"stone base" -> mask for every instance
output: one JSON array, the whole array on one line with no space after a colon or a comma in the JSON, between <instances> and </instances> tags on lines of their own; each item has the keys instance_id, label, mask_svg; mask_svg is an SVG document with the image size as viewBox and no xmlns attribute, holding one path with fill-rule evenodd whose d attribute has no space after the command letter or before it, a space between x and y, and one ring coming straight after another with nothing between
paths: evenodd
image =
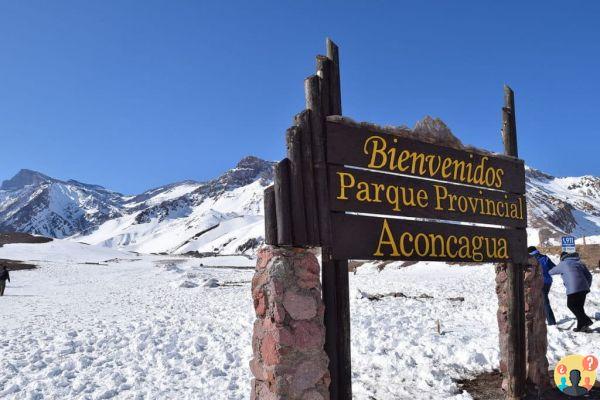
<instances>
[{"instance_id":1,"label":"stone base","mask_svg":"<svg viewBox=\"0 0 600 400\"><path fill-rule=\"evenodd\" d=\"M277 399L302 400L328 400L330 377L328 369L328 359L324 350L325 330L323 322L324 308L321 294L320 267L315 255L310 250L294 248L284 248L266 245L259 249L255 275L252 281L252 293L257 320L254 325L252 344L254 357L249 364L253 375L251 394L251 400L273 400Z\"/></svg>"},{"instance_id":2,"label":"stone base","mask_svg":"<svg viewBox=\"0 0 600 400\"><path fill-rule=\"evenodd\" d=\"M535 258L530 258L524 274L525 308L526 360L527 382L542 390L546 389L548 384L547 376L548 362L546 357L547 347L547 331L543 298L543 278L541 268ZM507 371L508 333L509 329L508 310L508 296L507 291L508 285L507 264L499 264L496 268L496 290L499 303L497 317L499 329L500 359L500 370L503 374L502 388L506 391L508 383L506 376Z\"/></svg>"}]
</instances>

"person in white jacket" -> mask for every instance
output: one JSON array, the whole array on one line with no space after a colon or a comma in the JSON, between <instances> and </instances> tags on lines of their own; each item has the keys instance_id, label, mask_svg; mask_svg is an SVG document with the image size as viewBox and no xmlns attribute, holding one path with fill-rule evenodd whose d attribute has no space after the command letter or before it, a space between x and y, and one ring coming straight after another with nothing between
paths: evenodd
<instances>
[{"instance_id":1,"label":"person in white jacket","mask_svg":"<svg viewBox=\"0 0 600 400\"><path fill-rule=\"evenodd\" d=\"M590 290L592 280L592 276L586 265L581 261L578 253L569 253L563 252L561 255L561 262L548 272L552 275L561 275L564 284L566 288L567 300L567 306L577 318L577 327L573 330L577 332L585 329L594 323L587 315L584 309L586 297Z\"/></svg>"}]
</instances>

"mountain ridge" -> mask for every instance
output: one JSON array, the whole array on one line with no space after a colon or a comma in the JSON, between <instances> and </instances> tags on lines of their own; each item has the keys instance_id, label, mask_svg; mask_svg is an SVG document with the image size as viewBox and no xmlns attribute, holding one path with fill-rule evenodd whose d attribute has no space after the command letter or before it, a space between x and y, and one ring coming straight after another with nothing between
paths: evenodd
<instances>
[{"instance_id":1,"label":"mountain ridge","mask_svg":"<svg viewBox=\"0 0 600 400\"><path fill-rule=\"evenodd\" d=\"M23 169L0 185L0 231L22 232L58 238L67 238L87 243L148 253L173 253L252 254L264 240L263 189L272 183L275 163L252 156L245 156L232 168L214 179L203 182L185 180L149 189L139 194L125 196L99 185L85 183L74 180L59 180L37 171ZM556 177L526 165L526 181L528 212L528 240L530 244L557 244L563 234L596 237L600 243L600 177L589 175L578 177ZM439 138L464 146L441 120L427 117L415 125L412 131L429 137L433 140Z\"/></svg>"}]
</instances>

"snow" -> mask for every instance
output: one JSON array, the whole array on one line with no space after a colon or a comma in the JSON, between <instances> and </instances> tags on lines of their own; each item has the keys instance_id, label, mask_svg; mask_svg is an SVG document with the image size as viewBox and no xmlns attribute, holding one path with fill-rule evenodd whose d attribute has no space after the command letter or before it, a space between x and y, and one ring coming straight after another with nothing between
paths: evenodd
<instances>
[{"instance_id":1,"label":"snow","mask_svg":"<svg viewBox=\"0 0 600 400\"><path fill-rule=\"evenodd\" d=\"M185 182L166 189L160 188L154 190L159 193L154 195L151 198L144 202L130 202L125 205L126 208L134 208L141 205L151 206L159 204L166 201L173 200L186 195L192 192L202 186L202 183L192 182ZM130 200L134 197L124 197L124 200ZM152 195L153 190L149 192Z\"/></svg>"},{"instance_id":2,"label":"snow","mask_svg":"<svg viewBox=\"0 0 600 400\"><path fill-rule=\"evenodd\" d=\"M153 217L149 222L139 223L135 220L140 211L107 221L87 236L76 236L71 239L92 244L144 253L171 253L182 254L189 251L214 252L227 255L241 253L237 248L252 239L262 239L264 229L263 202L262 193L265 187L258 180L250 184L223 193L213 198L208 197L192 208L186 207L170 211L167 218ZM180 194L185 192L186 188L178 188Z\"/></svg>"},{"instance_id":3,"label":"snow","mask_svg":"<svg viewBox=\"0 0 600 400\"><path fill-rule=\"evenodd\" d=\"M600 234L600 195L598 178L592 176L570 177L557 178L549 176L538 176L529 168L529 173L527 187L528 208L537 223L543 222L558 232L562 232L562 228L552 224L550 216L556 212L558 202L563 202L573 207L572 214L574 225L573 230L566 233L579 238L586 236L596 236ZM550 239L548 244L555 244L560 237L555 237Z\"/></svg>"},{"instance_id":4,"label":"snow","mask_svg":"<svg viewBox=\"0 0 600 400\"><path fill-rule=\"evenodd\" d=\"M585 236L576 240L576 244L582 244L580 245L587 244L600 244L600 235L593 235L591 236Z\"/></svg>"},{"instance_id":5,"label":"snow","mask_svg":"<svg viewBox=\"0 0 600 400\"><path fill-rule=\"evenodd\" d=\"M0 258L34 260L39 269L13 272L0 308L0 398L23 399L61 398L78 399L249 399L251 335L254 318L250 289L254 260L240 256L196 258L178 256L140 255L102 247L58 240L50 243L6 245L0 249ZM455 380L498 368L497 300L492 265L463 266L424 262L404 268L393 262L380 272L374 263L366 264L350 275L352 331L353 388L356 399L470 399L469 395L459 393ZM550 327L548 356L552 365L566 353L600 354L600 335L562 331ZM557 318L566 328L573 323L566 301L562 283L557 278L551 292L551 300ZM600 310L600 278L596 273L587 308L589 315ZM378 301L369 300L366 295L384 294L402 292L406 297L384 297ZM441 335L436 330L437 320L441 328Z\"/></svg>"}]
</instances>

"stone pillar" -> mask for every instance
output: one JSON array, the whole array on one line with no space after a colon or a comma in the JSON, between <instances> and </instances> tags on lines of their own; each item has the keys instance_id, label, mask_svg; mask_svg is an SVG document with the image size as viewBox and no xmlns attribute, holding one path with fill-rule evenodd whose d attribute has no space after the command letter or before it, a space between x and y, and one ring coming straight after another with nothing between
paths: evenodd
<instances>
[{"instance_id":1,"label":"stone pillar","mask_svg":"<svg viewBox=\"0 0 600 400\"><path fill-rule=\"evenodd\" d=\"M528 266L525 271L524 277L525 299L526 329L527 369L527 381L543 391L550 385L548 373L549 365L546 355L547 351L547 332L546 319L543 296L543 276L542 269L535 257L530 257Z\"/></svg>"},{"instance_id":2,"label":"stone pillar","mask_svg":"<svg viewBox=\"0 0 600 400\"><path fill-rule=\"evenodd\" d=\"M508 287L508 276L506 271L508 267L507 264L496 264L496 291L498 299L498 304L497 319L499 330L500 367L500 371L503 375L502 388L506 392L508 383L506 376L508 369L507 363L508 343L509 322L508 319L508 295L507 291Z\"/></svg>"},{"instance_id":3,"label":"stone pillar","mask_svg":"<svg viewBox=\"0 0 600 400\"><path fill-rule=\"evenodd\" d=\"M255 275L252 281L252 293L256 315L252 339L253 357L249 364L253 376L251 394L251 400L328 400L330 377L328 369L328 358L324 350L325 330L323 321L324 307L321 294L320 267L315 255L310 250L295 248L287 248L265 245L259 249Z\"/></svg>"},{"instance_id":4,"label":"stone pillar","mask_svg":"<svg viewBox=\"0 0 600 400\"><path fill-rule=\"evenodd\" d=\"M546 357L547 345L547 333L544 307L543 302L543 279L541 269L535 258L529 258L530 265L526 267L524 277L525 301L526 356L527 378L528 383L533 384L543 390L549 385L548 368L548 362ZM500 361L500 370L504 376L502 383L502 388L507 391L507 380L506 375L507 371L508 333L509 329L508 312L508 277L506 272L507 264L497 264L496 269L496 291L499 301L497 316L499 331Z\"/></svg>"}]
</instances>

